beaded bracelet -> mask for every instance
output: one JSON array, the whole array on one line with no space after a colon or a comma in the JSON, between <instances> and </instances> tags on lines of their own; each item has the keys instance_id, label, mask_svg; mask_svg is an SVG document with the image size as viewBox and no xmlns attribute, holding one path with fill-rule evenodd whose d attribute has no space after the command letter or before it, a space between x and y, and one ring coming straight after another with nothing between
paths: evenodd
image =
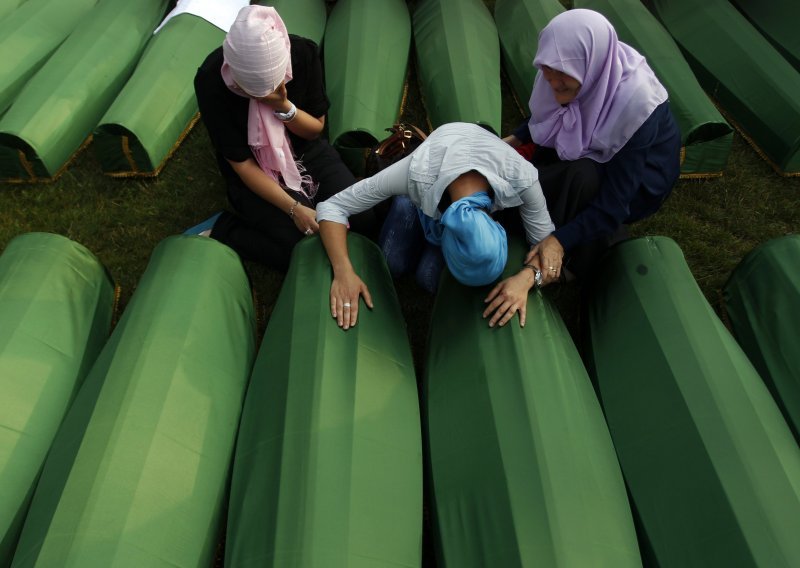
<instances>
[{"instance_id":1,"label":"beaded bracelet","mask_svg":"<svg viewBox=\"0 0 800 568\"><path fill-rule=\"evenodd\" d=\"M289 217L293 219L295 211L295 209L299 203L299 200L295 200L294 204L291 206L288 212Z\"/></svg>"},{"instance_id":2,"label":"beaded bracelet","mask_svg":"<svg viewBox=\"0 0 800 568\"><path fill-rule=\"evenodd\" d=\"M289 110L285 113L277 111L278 110L274 111L274 115L282 122L290 122L295 118L297 111L295 104L290 102L291 106Z\"/></svg>"}]
</instances>

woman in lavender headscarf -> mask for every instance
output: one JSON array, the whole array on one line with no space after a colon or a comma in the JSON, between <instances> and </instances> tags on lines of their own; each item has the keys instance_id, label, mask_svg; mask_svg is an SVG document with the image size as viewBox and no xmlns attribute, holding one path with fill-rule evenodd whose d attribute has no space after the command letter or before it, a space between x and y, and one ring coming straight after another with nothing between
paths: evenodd
<instances>
[{"instance_id":1,"label":"woman in lavender headscarf","mask_svg":"<svg viewBox=\"0 0 800 568\"><path fill-rule=\"evenodd\" d=\"M287 268L293 247L300 239L319 232L314 205L356 182L333 148L321 136L330 104L325 91L323 74L317 46L310 40L289 34L277 11L269 6L249 5L240 10L222 45L208 55L195 76L194 86L202 117L215 150L220 171L227 184L228 197L234 211L226 211L191 229L187 233L205 234L226 244L243 256L282 270ZM354 230L370 234L376 229L372 212L365 212L350 219Z\"/></svg>"},{"instance_id":2,"label":"woman in lavender headscarf","mask_svg":"<svg viewBox=\"0 0 800 568\"><path fill-rule=\"evenodd\" d=\"M532 249L530 255L531 261L542 251L549 258L563 258L562 263L542 267L546 284L561 279L584 275L610 244L624 236L626 224L645 218L658 210L678 178L680 165L680 133L669 107L667 94L641 54L619 40L613 27L600 13L575 8L557 15L540 33L538 48L533 64L538 70L529 104L532 115L529 120L504 140L519 150L531 152L556 230Z\"/></svg>"}]
</instances>

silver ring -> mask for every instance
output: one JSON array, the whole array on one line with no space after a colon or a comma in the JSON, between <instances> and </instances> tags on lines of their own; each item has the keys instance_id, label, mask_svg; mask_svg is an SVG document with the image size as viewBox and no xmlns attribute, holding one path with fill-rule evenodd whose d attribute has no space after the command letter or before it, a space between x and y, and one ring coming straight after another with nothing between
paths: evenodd
<instances>
[{"instance_id":1,"label":"silver ring","mask_svg":"<svg viewBox=\"0 0 800 568\"><path fill-rule=\"evenodd\" d=\"M343 302L343 307L347 308L351 307L351 304L349 302L345 302L344 304Z\"/></svg>"},{"instance_id":2,"label":"silver ring","mask_svg":"<svg viewBox=\"0 0 800 568\"><path fill-rule=\"evenodd\" d=\"M305 234L307 235L311 235L313 232L310 228L308 229L306 229Z\"/></svg>"}]
</instances>

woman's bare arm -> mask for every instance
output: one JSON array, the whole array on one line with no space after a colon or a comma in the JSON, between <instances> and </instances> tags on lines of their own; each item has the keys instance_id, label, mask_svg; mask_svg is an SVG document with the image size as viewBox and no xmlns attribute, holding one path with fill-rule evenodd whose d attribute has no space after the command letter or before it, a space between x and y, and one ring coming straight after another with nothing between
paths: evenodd
<instances>
[{"instance_id":1,"label":"woman's bare arm","mask_svg":"<svg viewBox=\"0 0 800 568\"><path fill-rule=\"evenodd\" d=\"M264 200L286 213L292 213L291 217L299 231L305 233L310 230L313 234L318 232L319 228L317 223L315 210L299 203L280 187L278 183L263 171L254 159L249 158L242 162L228 161L234 171L249 189Z\"/></svg>"},{"instance_id":2,"label":"woman's bare arm","mask_svg":"<svg viewBox=\"0 0 800 568\"><path fill-rule=\"evenodd\" d=\"M295 116L290 120L284 123L285 127L294 134L306 140L311 140L320 136L325 124L325 116L318 118L313 116L301 109L297 107ZM278 112L286 113L290 111L292 104L288 99L285 83L281 84L276 91L266 96L259 99Z\"/></svg>"},{"instance_id":3,"label":"woman's bare arm","mask_svg":"<svg viewBox=\"0 0 800 568\"><path fill-rule=\"evenodd\" d=\"M347 227L343 224L332 221L320 221L320 235L333 269L333 279L330 291L330 305L332 317L336 319L339 326L346 330L357 324L359 305L359 299L362 295L366 306L372 309L373 305L371 295L366 285L356 273L351 263L347 247Z\"/></svg>"}]
</instances>

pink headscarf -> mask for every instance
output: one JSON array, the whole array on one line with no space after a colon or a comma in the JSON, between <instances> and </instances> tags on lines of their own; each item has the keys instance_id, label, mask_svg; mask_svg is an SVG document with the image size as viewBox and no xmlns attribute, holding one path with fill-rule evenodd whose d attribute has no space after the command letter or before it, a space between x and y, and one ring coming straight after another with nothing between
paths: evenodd
<instances>
[{"instance_id":1,"label":"pink headscarf","mask_svg":"<svg viewBox=\"0 0 800 568\"><path fill-rule=\"evenodd\" d=\"M602 163L609 161L627 142L659 104L667 100L668 95L643 57L634 49L618 40L616 32L608 20L599 13L584 9L573 9L562 13L552 19L539 35L538 49L533 64L540 69L544 66L560 71L579 81L581 86L575 99L563 107L558 103L551 88L541 72L537 73L529 105L531 112L529 128L534 142L543 146L554 147L561 159L570 160L586 157Z\"/></svg>"},{"instance_id":2,"label":"pink headscarf","mask_svg":"<svg viewBox=\"0 0 800 568\"><path fill-rule=\"evenodd\" d=\"M261 169L277 181L279 173L285 186L294 190L313 195L316 189L310 177L300 173L305 171L302 165L295 161L285 126L274 114L273 108L253 97L263 97L275 91L283 81L288 83L292 77L290 38L284 23L274 8L250 4L240 10L223 43L223 53L224 61L220 72L228 88L238 95L250 98L248 118L248 142Z\"/></svg>"}]
</instances>

